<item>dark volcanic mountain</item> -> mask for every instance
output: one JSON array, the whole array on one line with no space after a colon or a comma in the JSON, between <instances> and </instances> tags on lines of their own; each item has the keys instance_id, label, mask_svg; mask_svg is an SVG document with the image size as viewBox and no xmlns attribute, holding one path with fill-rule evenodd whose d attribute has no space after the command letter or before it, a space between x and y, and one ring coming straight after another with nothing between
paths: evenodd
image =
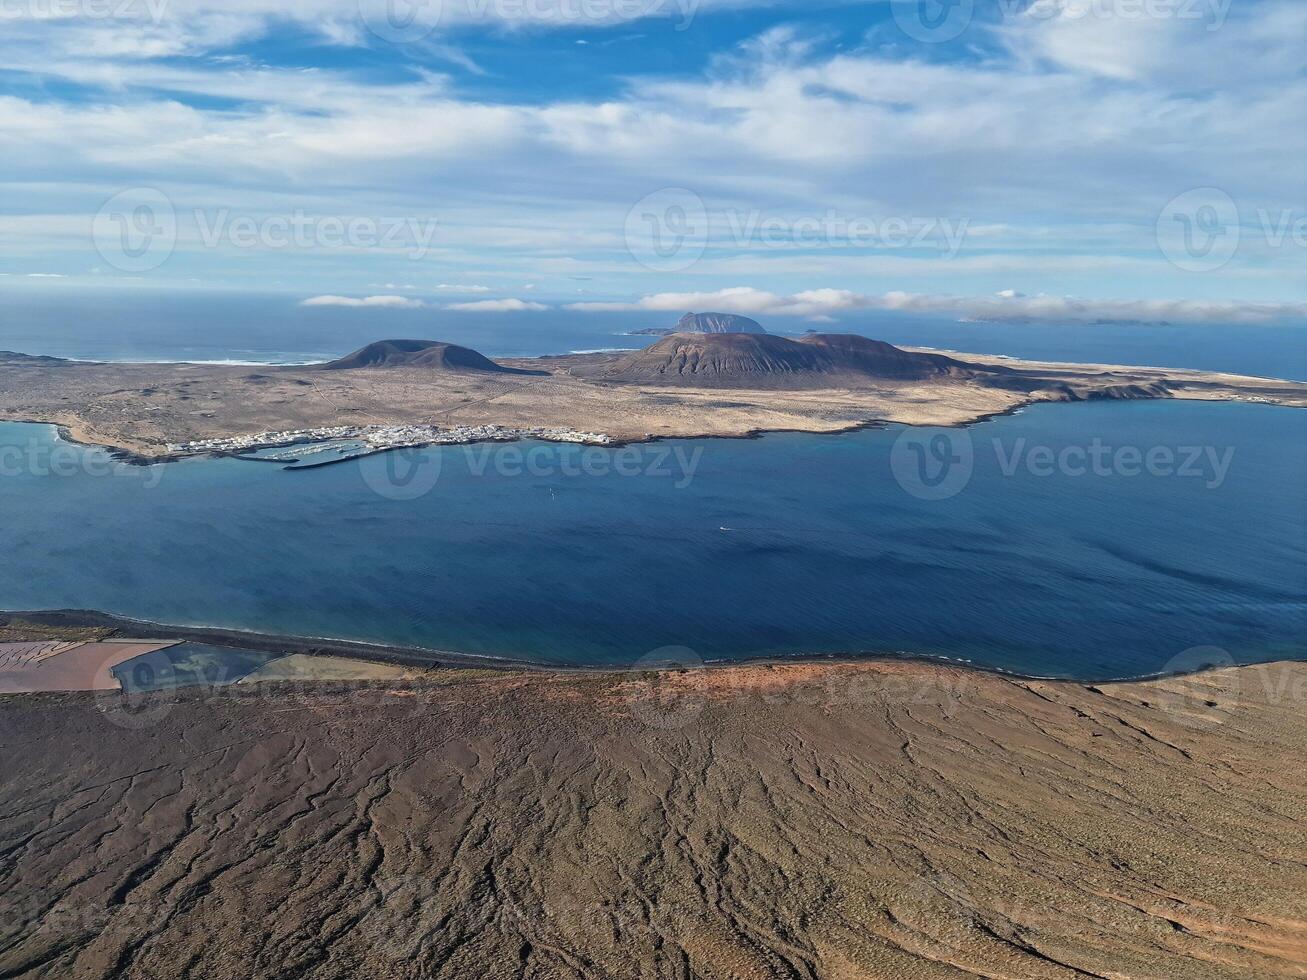
<instances>
[{"instance_id":1,"label":"dark volcanic mountain","mask_svg":"<svg viewBox=\"0 0 1307 980\"><path fill-rule=\"evenodd\" d=\"M797 343L815 347L829 355L833 363L842 369L861 372L878 378L921 379L942 375L969 376L975 373L972 366L944 355L904 351L888 343L850 334L806 334Z\"/></svg>"},{"instance_id":2,"label":"dark volcanic mountain","mask_svg":"<svg viewBox=\"0 0 1307 980\"><path fill-rule=\"evenodd\" d=\"M969 365L941 355L906 352L889 344L851 335L811 335L800 341L764 334L697 334L677 333L611 364L602 374L608 380L638 383L694 383L719 386L748 385L797 387L835 385L869 379L916 380L946 376L969 377L977 372Z\"/></svg>"},{"instance_id":3,"label":"dark volcanic mountain","mask_svg":"<svg viewBox=\"0 0 1307 980\"><path fill-rule=\"evenodd\" d=\"M415 367L442 371L523 374L535 373L502 366L471 349L451 344L426 340L385 340L370 344L346 356L322 365L322 370L345 370L367 368L392 368Z\"/></svg>"}]
</instances>

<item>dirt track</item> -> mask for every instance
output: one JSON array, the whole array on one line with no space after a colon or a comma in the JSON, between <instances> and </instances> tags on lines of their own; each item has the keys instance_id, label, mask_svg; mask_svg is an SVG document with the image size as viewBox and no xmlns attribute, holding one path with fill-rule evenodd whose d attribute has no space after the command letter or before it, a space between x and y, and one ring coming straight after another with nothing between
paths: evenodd
<instances>
[{"instance_id":1,"label":"dirt track","mask_svg":"<svg viewBox=\"0 0 1307 980\"><path fill-rule=\"evenodd\" d=\"M1307 664L1244 668L1180 680L1095 687L1025 681L914 663L740 668L668 675L449 674L405 688L265 687L159 703L127 724L117 695L47 695L0 698L0 977L961 977L1277 977L1307 973Z\"/></svg>"}]
</instances>

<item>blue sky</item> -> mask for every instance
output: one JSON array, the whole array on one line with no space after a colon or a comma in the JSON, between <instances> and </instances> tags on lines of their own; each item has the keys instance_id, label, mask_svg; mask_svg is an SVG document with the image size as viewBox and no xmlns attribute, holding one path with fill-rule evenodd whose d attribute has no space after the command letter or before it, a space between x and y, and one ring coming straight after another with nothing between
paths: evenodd
<instances>
[{"instance_id":1,"label":"blue sky","mask_svg":"<svg viewBox=\"0 0 1307 980\"><path fill-rule=\"evenodd\" d=\"M801 3L777 0L457 0L234 0L6 0L0 11L0 286L27 289L219 289L287 292L319 306L452 307L467 312L567 308L585 312L719 308L819 322L853 309L893 309L982 318L1197 320L1302 319L1307 308L1307 142L1301 107L1307 103L1307 5L1295 0L957 0Z\"/></svg>"}]
</instances>

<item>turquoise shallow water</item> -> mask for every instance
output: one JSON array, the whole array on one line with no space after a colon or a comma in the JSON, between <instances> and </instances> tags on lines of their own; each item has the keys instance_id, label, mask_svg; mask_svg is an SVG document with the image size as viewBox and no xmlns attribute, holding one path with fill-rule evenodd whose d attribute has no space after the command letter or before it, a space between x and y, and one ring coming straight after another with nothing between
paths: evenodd
<instances>
[{"instance_id":1,"label":"turquoise shallow water","mask_svg":"<svg viewBox=\"0 0 1307 980\"><path fill-rule=\"evenodd\" d=\"M1307 412L1252 405L1154 402L1042 406L964 430L871 430L837 436L778 434L755 440L700 440L615 451L535 444L435 449L292 473L266 462L196 460L145 469L110 465L104 453L57 442L50 427L0 423L0 608L91 608L164 622L396 643L572 664L626 664L673 645L708 660L803 653L912 651L1029 673L1082 677L1142 675L1199 659L1267 660L1307 654Z\"/></svg>"}]
</instances>

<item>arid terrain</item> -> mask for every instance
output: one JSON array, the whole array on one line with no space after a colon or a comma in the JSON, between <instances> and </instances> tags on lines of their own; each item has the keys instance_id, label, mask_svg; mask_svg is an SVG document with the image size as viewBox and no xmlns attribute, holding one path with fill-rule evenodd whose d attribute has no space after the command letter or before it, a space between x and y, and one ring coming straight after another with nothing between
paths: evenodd
<instances>
[{"instance_id":1,"label":"arid terrain","mask_svg":"<svg viewBox=\"0 0 1307 980\"><path fill-rule=\"evenodd\" d=\"M1093 686L1020 680L927 664L867 662L743 667L662 674L496 673L453 670L415 676L372 670L370 682L283 681L130 702L113 693L0 697L0 977L398 977L1264 978L1307 973L1307 664L1235 668L1183 678Z\"/></svg>"},{"instance_id":2,"label":"arid terrain","mask_svg":"<svg viewBox=\"0 0 1307 980\"><path fill-rule=\"evenodd\" d=\"M956 425L1010 410L1033 401L1147 397L1252 400L1307 406L1307 384L1181 370L1026 362L967 354L953 356L1007 375L1001 382L946 376L912 380L816 374L816 386L790 387L785 377L746 376L689 386L670 379L620 380L621 353L503 360L501 365L519 372L435 369L431 365L331 370L178 364L98 364L0 356L0 419L53 422L66 427L75 439L148 457L165 456L171 443L336 425L487 425L564 428L603 433L622 443L658 437L741 436L763 431L837 432L879 420L927 425Z\"/></svg>"}]
</instances>

